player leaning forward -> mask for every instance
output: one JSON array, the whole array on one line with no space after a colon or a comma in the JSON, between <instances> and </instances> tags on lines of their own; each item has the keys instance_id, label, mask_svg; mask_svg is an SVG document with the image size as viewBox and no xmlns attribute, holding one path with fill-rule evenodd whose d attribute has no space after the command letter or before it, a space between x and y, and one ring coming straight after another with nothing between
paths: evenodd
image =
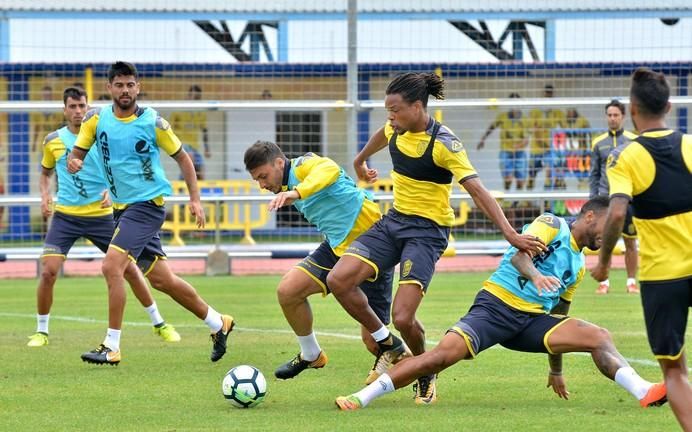
<instances>
[{"instance_id":1,"label":"player leaning forward","mask_svg":"<svg viewBox=\"0 0 692 432\"><path fill-rule=\"evenodd\" d=\"M205 322L212 332L212 361L217 361L225 354L227 338L234 325L232 316L220 314L204 302L192 286L174 274L166 262L158 233L164 221L165 213L163 196L171 194L172 190L163 170L159 157L159 149L163 150L177 162L183 174L190 196L190 208L200 228L204 226L204 212L201 206L199 191L193 164L167 122L154 109L138 106L136 102L140 87L136 68L131 63L115 62L109 70L107 87L113 99L113 105L87 112L69 159L68 170L72 173L78 172L88 151L94 146L102 162L114 207L116 227L102 266L109 292L109 325L105 340L99 347L82 355L84 361L100 364L117 364L120 360L120 335L125 303L125 295L123 274L130 261L136 262L142 254L152 255L151 263L143 270L155 288L164 292Z\"/></svg>"},{"instance_id":2,"label":"player leaning forward","mask_svg":"<svg viewBox=\"0 0 692 432\"><path fill-rule=\"evenodd\" d=\"M524 233L538 237L547 244L547 250L537 256L511 247L507 250L498 268L483 285L466 315L450 328L437 346L432 350L402 361L367 387L354 394L336 399L337 406L343 410L354 410L366 406L374 399L404 386L419 377L441 372L461 360L475 358L483 351L497 344L516 351L549 354L548 384L558 396L567 399L569 395L562 373L562 354L570 352L588 352L601 373L614 381L639 400L641 407L661 405L666 402L666 388L663 383L653 384L640 377L617 350L608 331L590 323L567 316L573 295L585 275L585 259L582 251L586 246L595 251L599 248L608 208L608 197L596 197L585 204L575 222L569 223L563 219L548 213L543 214L525 229Z\"/></svg>"}]
</instances>

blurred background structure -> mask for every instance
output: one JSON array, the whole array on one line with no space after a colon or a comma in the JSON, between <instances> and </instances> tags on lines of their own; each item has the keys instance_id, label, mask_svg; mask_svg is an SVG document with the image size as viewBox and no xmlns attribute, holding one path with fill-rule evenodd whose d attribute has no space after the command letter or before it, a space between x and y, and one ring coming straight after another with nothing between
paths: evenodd
<instances>
[{"instance_id":1,"label":"blurred background structure","mask_svg":"<svg viewBox=\"0 0 692 432\"><path fill-rule=\"evenodd\" d=\"M571 3L530 0L511 5L504 1L490 0L474 5L456 0L361 0L319 1L155 0L138 4L89 2L84 0L40 1L0 0L0 254L12 260L37 258L46 226L37 205L39 168L43 137L62 125L62 89L75 84L86 89L94 106L109 104L104 73L115 60L133 61L141 71L141 102L160 111L195 158L209 217L208 230L196 233L182 202L170 199L164 236L173 256L202 257L216 248L234 256L299 256L319 241L317 233L290 208L269 214L262 194L246 173L241 159L245 149L257 139L276 141L290 158L312 151L332 158L352 173L351 159L386 119L383 103L385 85L399 72L435 72L447 81L446 101L430 104L429 110L458 135L487 188L497 192L508 218L518 228L546 209L565 216L575 212L588 193L589 153L592 139L607 130L604 105L614 97L627 103L629 76L640 65L666 73L672 87L674 107L669 126L686 131L690 117L692 60L692 4L685 1L583 1ZM504 246L498 233L456 186L452 204L458 211L452 255L494 253ZM506 187L500 168L499 152L522 153L527 158L526 183ZM391 192L389 155L384 150L370 161L382 176L374 191L386 195ZM174 162L163 156L177 192L186 193ZM89 257L93 248L85 245L74 252ZM479 146L490 125L496 126ZM390 204L384 195L383 209Z\"/></svg>"}]
</instances>

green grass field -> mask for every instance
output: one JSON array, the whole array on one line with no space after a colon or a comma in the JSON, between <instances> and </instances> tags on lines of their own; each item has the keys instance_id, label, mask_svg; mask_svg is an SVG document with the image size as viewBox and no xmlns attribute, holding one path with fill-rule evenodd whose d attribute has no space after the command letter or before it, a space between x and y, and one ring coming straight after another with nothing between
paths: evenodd
<instances>
[{"instance_id":1,"label":"green grass field","mask_svg":"<svg viewBox=\"0 0 692 432\"><path fill-rule=\"evenodd\" d=\"M669 407L642 410L634 398L598 372L588 355L566 355L564 367L571 400L560 400L546 386L548 365L545 355L516 353L500 348L485 351L476 360L459 363L439 376L439 403L426 407L415 406L410 387L382 398L359 412L338 412L333 398L360 389L373 359L360 343L358 328L333 298L314 297L312 303L321 344L331 360L323 370L308 370L295 380L279 381L272 376L274 368L298 352L297 343L284 319L273 294L279 277L189 277L204 298L218 310L235 315L238 325L230 340L230 351L217 365L209 362L210 343L206 326L161 293L154 293L165 319L176 326L184 339L179 344L165 344L152 334L147 315L130 294L122 340L123 362L117 367L82 364L79 355L102 341L106 327L106 288L102 278L66 278L58 281L50 326L50 346L28 349L25 338L35 330L35 280L4 280L0 282L0 426L1 431L82 430L105 429L119 431L244 430L308 431L463 430L501 431L552 430L664 431L678 428ZM623 274L614 271L610 295L597 298L593 281L587 280L576 297L571 313L610 329L620 351L647 380L658 381L661 373L650 355L638 296L625 295ZM430 342L436 341L466 311L486 274L437 274L419 312ZM237 364L251 364L263 371L268 381L268 396L261 406L248 410L232 408L221 395L220 382L226 371Z\"/></svg>"}]
</instances>

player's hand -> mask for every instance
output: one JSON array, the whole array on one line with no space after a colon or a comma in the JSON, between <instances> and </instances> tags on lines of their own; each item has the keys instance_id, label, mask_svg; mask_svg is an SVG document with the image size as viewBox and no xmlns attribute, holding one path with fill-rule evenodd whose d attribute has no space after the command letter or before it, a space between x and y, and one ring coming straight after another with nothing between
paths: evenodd
<instances>
[{"instance_id":1,"label":"player's hand","mask_svg":"<svg viewBox=\"0 0 692 432\"><path fill-rule=\"evenodd\" d=\"M545 251L547 251L547 248L543 241L538 237L532 235L524 234L516 234L507 239L510 244L519 250L523 251L527 253L532 257L536 256Z\"/></svg>"},{"instance_id":2,"label":"player's hand","mask_svg":"<svg viewBox=\"0 0 692 432\"><path fill-rule=\"evenodd\" d=\"M364 181L368 183L373 183L377 180L378 176L378 172L376 169L368 168L367 163L363 162L362 164L358 165L354 165L354 169L359 180Z\"/></svg>"},{"instance_id":3,"label":"player's hand","mask_svg":"<svg viewBox=\"0 0 692 432\"><path fill-rule=\"evenodd\" d=\"M280 192L268 205L269 211L275 211L282 207L290 205L297 200L300 199L300 195L295 189L290 191Z\"/></svg>"},{"instance_id":4,"label":"player's hand","mask_svg":"<svg viewBox=\"0 0 692 432\"><path fill-rule=\"evenodd\" d=\"M592 278L599 282L603 281L608 279L609 275L609 268L599 262L596 266L593 267L590 271Z\"/></svg>"},{"instance_id":5,"label":"player's hand","mask_svg":"<svg viewBox=\"0 0 692 432\"><path fill-rule=\"evenodd\" d=\"M567 390L565 381L563 376L559 375L549 374L548 378L548 382L546 387L551 387L558 397L568 400L569 398L569 391Z\"/></svg>"},{"instance_id":6,"label":"player's hand","mask_svg":"<svg viewBox=\"0 0 692 432\"><path fill-rule=\"evenodd\" d=\"M553 276L538 274L540 275L535 276L531 281L537 289L539 296L543 296L543 292L553 293L556 292L560 289L561 285L560 280Z\"/></svg>"},{"instance_id":7,"label":"player's hand","mask_svg":"<svg viewBox=\"0 0 692 432\"><path fill-rule=\"evenodd\" d=\"M77 158L68 158L68 162L67 167L69 173L73 174L79 172L82 168L83 165L83 161Z\"/></svg>"},{"instance_id":8,"label":"player's hand","mask_svg":"<svg viewBox=\"0 0 692 432\"><path fill-rule=\"evenodd\" d=\"M52 215L53 211L53 201L51 196L48 196L41 199L41 211L44 218L46 218Z\"/></svg>"},{"instance_id":9,"label":"player's hand","mask_svg":"<svg viewBox=\"0 0 692 432\"><path fill-rule=\"evenodd\" d=\"M204 153L205 158L209 159L210 157L211 159L211 152L208 150L207 149Z\"/></svg>"},{"instance_id":10,"label":"player's hand","mask_svg":"<svg viewBox=\"0 0 692 432\"><path fill-rule=\"evenodd\" d=\"M112 206L112 202L109 195L108 190L104 190L101 195L101 208L107 208Z\"/></svg>"},{"instance_id":11,"label":"player's hand","mask_svg":"<svg viewBox=\"0 0 692 432\"><path fill-rule=\"evenodd\" d=\"M189 204L190 212L194 217L195 215L197 228L201 229L205 227L205 213L200 201L198 200L191 200Z\"/></svg>"}]
</instances>

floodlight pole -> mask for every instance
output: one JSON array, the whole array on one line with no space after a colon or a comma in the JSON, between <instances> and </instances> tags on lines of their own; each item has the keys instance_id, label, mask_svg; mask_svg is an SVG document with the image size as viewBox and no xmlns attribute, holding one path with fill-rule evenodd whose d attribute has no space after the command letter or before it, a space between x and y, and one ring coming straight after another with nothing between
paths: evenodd
<instances>
[{"instance_id":1,"label":"floodlight pole","mask_svg":"<svg viewBox=\"0 0 692 432\"><path fill-rule=\"evenodd\" d=\"M347 148L345 165L348 167L348 172L354 173L351 162L358 152L358 73L357 50L357 0L348 0L348 9L347 13L348 29L347 43L348 47L347 82L347 99L353 106L348 108L347 129Z\"/></svg>"}]
</instances>

